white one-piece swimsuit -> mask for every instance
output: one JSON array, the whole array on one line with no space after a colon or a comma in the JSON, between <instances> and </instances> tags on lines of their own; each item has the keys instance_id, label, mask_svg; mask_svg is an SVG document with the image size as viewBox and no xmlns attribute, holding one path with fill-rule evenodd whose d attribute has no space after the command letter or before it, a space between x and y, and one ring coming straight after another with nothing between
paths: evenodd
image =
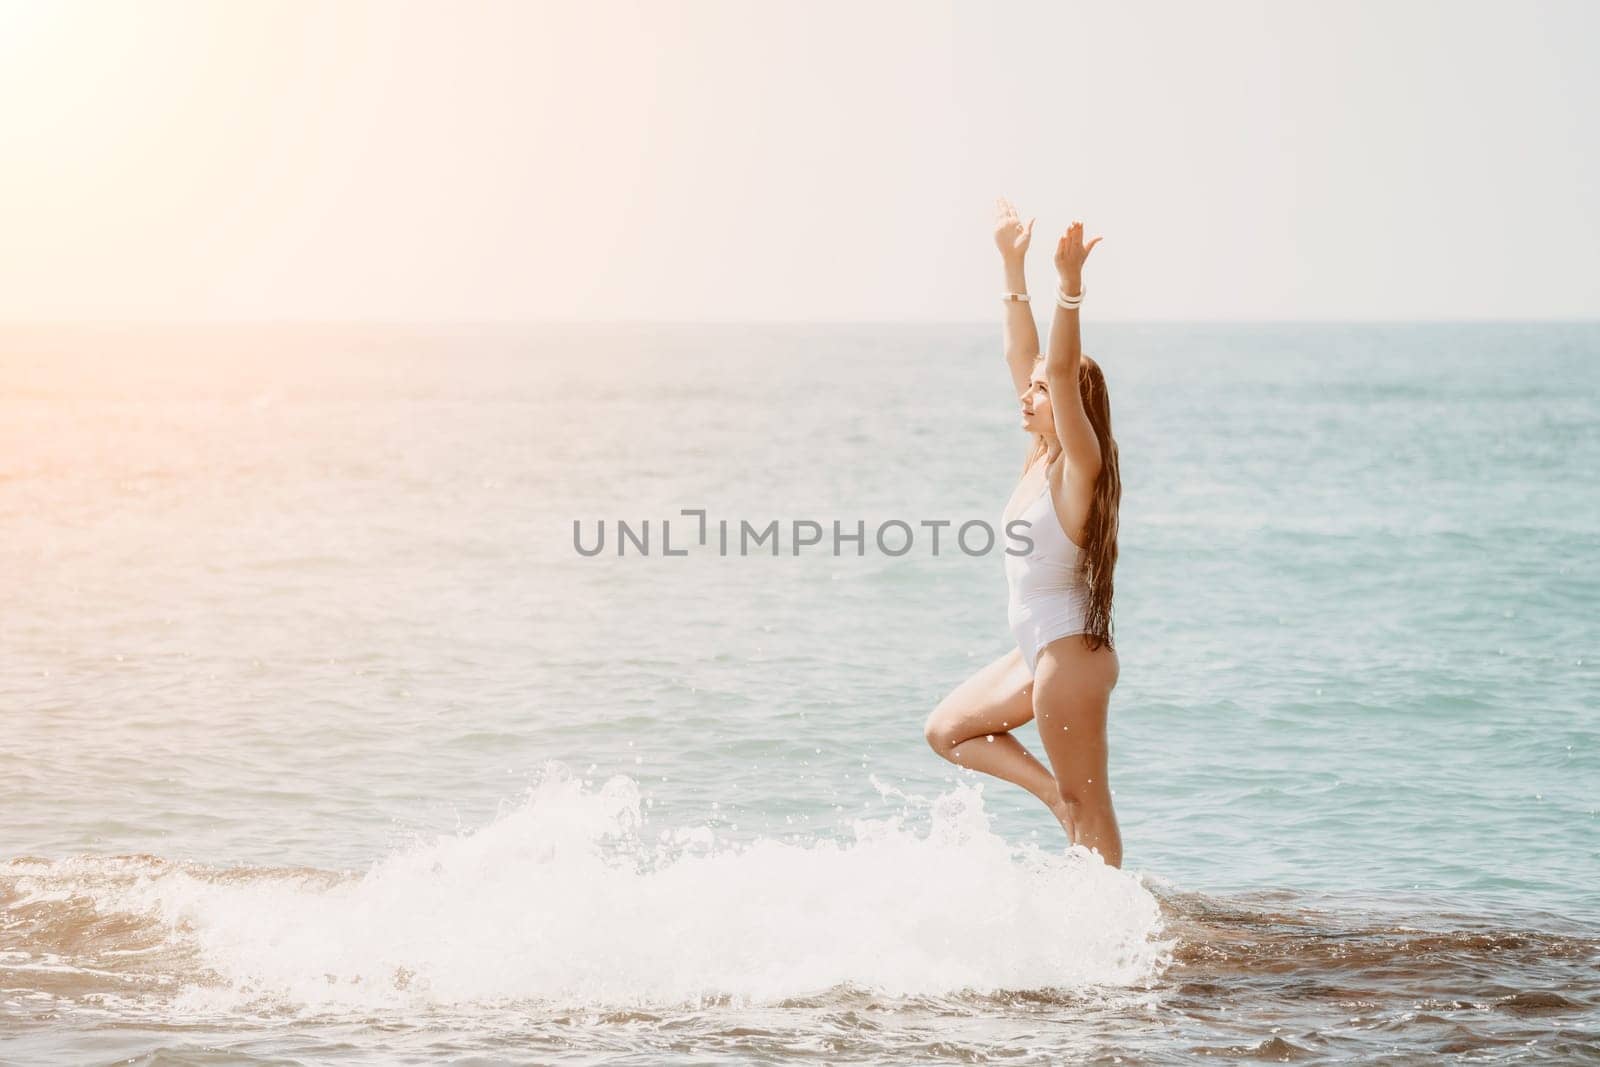
<instances>
[{"instance_id":1,"label":"white one-piece swimsuit","mask_svg":"<svg viewBox=\"0 0 1600 1067\"><path fill-rule=\"evenodd\" d=\"M1011 522L1026 520L1029 528L1017 531L1032 540L1032 551L1025 554L1005 553L1004 564L1009 591L1008 622L1030 673L1034 672L1039 651L1050 642L1061 637L1085 632L1090 590L1080 573L1084 550L1066 536L1056 513L1047 478L1039 495ZM1013 549L1020 547L1020 539L1007 532L1006 543Z\"/></svg>"}]
</instances>

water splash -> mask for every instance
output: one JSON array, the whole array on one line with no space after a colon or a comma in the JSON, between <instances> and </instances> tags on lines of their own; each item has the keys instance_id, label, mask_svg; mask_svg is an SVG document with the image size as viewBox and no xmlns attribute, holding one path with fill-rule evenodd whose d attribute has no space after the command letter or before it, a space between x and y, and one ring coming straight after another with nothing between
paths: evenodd
<instances>
[{"instance_id":1,"label":"water splash","mask_svg":"<svg viewBox=\"0 0 1600 1067\"><path fill-rule=\"evenodd\" d=\"M10 866L16 906L89 899L99 922L120 915L131 940L160 929L187 973L178 977L186 1009L230 1011L250 1006L405 1009L531 1000L550 1005L621 1006L762 1002L850 984L899 995L1138 984L1149 981L1170 958L1157 901L1137 876L1111 868L1082 848L1052 853L1008 843L990 830L980 787L965 783L932 800L930 830L919 835L902 816L852 823L853 840L728 842L703 825L643 839L638 784L620 775L593 789L561 764L551 764L522 802L479 830L403 848L356 877L311 870L216 869L129 859Z\"/></svg>"}]
</instances>

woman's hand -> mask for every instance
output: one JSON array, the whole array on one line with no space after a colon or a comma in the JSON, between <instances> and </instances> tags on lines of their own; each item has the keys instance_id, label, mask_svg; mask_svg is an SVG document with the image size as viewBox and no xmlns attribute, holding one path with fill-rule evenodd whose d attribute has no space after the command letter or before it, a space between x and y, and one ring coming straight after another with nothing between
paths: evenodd
<instances>
[{"instance_id":1,"label":"woman's hand","mask_svg":"<svg viewBox=\"0 0 1600 1067\"><path fill-rule=\"evenodd\" d=\"M1025 225L1021 222L1012 204L1003 197L996 200L995 242L1003 258L1008 261L1022 261L1028 249L1035 219L1030 218Z\"/></svg>"},{"instance_id":2,"label":"woman's hand","mask_svg":"<svg viewBox=\"0 0 1600 1067\"><path fill-rule=\"evenodd\" d=\"M1059 278L1068 293L1080 292L1083 265L1092 249L1103 238L1097 237L1085 245L1083 239L1083 223L1075 220L1067 229L1059 240L1055 254L1055 263Z\"/></svg>"}]
</instances>

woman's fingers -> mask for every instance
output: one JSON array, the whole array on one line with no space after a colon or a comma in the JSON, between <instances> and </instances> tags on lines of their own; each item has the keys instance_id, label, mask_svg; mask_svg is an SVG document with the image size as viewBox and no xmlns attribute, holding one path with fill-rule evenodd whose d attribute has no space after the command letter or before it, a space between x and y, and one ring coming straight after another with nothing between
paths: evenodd
<instances>
[{"instance_id":1,"label":"woman's fingers","mask_svg":"<svg viewBox=\"0 0 1600 1067\"><path fill-rule=\"evenodd\" d=\"M1074 220L1063 233L1060 240L1062 246L1082 247L1085 253L1101 240L1101 236L1094 238L1085 246L1083 242L1083 222Z\"/></svg>"}]
</instances>

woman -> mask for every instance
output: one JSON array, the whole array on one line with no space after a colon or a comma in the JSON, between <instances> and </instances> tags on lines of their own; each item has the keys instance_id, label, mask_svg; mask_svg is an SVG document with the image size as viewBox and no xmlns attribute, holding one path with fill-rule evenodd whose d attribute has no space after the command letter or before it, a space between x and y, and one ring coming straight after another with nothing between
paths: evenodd
<instances>
[{"instance_id":1,"label":"woman","mask_svg":"<svg viewBox=\"0 0 1600 1067\"><path fill-rule=\"evenodd\" d=\"M1110 621L1120 497L1120 475L1105 383L1100 367L1080 350L1079 322L1083 264L1100 237L1084 245L1082 224L1074 221L1058 242L1055 259L1060 283L1047 357L1040 359L1037 330L1026 297L1024 263L1034 219L1023 226L1010 202L1000 199L995 236L1006 272L1005 353L1021 406L1023 428L1033 435L1033 447L1002 521L1026 520L1033 549L1025 555L1006 555L1006 573L1010 594L1009 619L1018 647L978 671L943 700L928 719L924 734L937 753L957 764L1014 782L1033 793L1053 811L1073 843L1096 850L1107 864L1120 868L1123 851L1108 780L1106 730L1108 703L1120 671ZM1042 765L1010 731L1035 718L1053 773Z\"/></svg>"}]
</instances>

